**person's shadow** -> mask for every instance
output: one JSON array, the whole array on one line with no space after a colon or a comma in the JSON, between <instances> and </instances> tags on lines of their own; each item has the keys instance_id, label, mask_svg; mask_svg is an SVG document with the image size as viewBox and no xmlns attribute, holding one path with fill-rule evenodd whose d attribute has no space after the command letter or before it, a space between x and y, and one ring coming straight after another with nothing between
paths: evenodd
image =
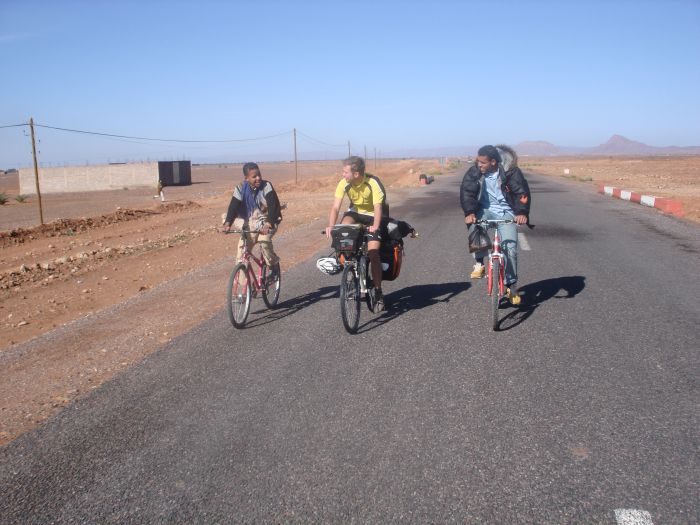
<instances>
[{"instance_id":1,"label":"person's shadow","mask_svg":"<svg viewBox=\"0 0 700 525\"><path fill-rule=\"evenodd\" d=\"M358 328L358 333L374 329L388 322L409 311L419 310L442 302L446 303L451 301L453 297L469 288L471 284L460 280L460 282L431 284L409 286L385 295L386 310L379 315L372 318ZM362 315L370 314L363 304Z\"/></svg>"},{"instance_id":2,"label":"person's shadow","mask_svg":"<svg viewBox=\"0 0 700 525\"><path fill-rule=\"evenodd\" d=\"M585 277L581 276L568 276L543 280L528 284L519 288L519 292L522 297L522 302L515 310L502 317L499 324L499 330L503 331L511 329L519 325L531 316L540 304L553 299L566 299L573 298L585 288Z\"/></svg>"},{"instance_id":3,"label":"person's shadow","mask_svg":"<svg viewBox=\"0 0 700 525\"><path fill-rule=\"evenodd\" d=\"M339 296L339 286L326 286L312 292L307 293L297 297L291 298L277 304L274 309L268 309L261 300L260 303L260 308L255 311L251 311L251 315L259 313L265 314L250 320L246 323L245 327L255 327L264 325L294 314L303 309L319 301L333 298Z\"/></svg>"}]
</instances>

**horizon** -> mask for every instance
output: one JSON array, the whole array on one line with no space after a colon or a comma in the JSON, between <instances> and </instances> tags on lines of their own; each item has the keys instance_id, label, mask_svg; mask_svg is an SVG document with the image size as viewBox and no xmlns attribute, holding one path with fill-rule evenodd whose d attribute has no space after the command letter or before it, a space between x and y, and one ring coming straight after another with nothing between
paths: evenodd
<instances>
[{"instance_id":1,"label":"horizon","mask_svg":"<svg viewBox=\"0 0 700 525\"><path fill-rule=\"evenodd\" d=\"M616 135L654 147L700 147L700 105L694 88L700 79L700 3L691 1L593 1L579 6L545 0L459 3L445 0L432 3L383 1L343 3L299 2L156 2L143 5L131 0L119 4L5 0L1 6L0 53L7 72L0 89L0 169L32 165L31 142L26 122L35 119L40 166L144 160L191 160L197 163L236 162L229 159L294 159L292 130L297 129L297 150L300 160L332 160L350 153L381 158L402 151L464 149L463 156L473 155L472 144L544 142L563 148L595 148ZM500 38L487 38L495 14Z\"/></svg>"}]
</instances>

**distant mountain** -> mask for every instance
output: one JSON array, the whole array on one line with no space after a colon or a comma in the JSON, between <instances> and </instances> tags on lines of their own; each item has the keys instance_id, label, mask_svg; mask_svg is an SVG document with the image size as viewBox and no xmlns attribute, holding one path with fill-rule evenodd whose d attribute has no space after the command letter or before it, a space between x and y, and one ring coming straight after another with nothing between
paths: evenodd
<instances>
[{"instance_id":1,"label":"distant mountain","mask_svg":"<svg viewBox=\"0 0 700 525\"><path fill-rule=\"evenodd\" d=\"M524 141L513 147L519 155L547 156L554 155L561 155L561 148L560 148L549 142L543 141Z\"/></svg>"},{"instance_id":2,"label":"distant mountain","mask_svg":"<svg viewBox=\"0 0 700 525\"><path fill-rule=\"evenodd\" d=\"M628 139L620 135L615 134L605 143L586 151L587 154L596 155L652 155L656 153L659 148Z\"/></svg>"}]
</instances>

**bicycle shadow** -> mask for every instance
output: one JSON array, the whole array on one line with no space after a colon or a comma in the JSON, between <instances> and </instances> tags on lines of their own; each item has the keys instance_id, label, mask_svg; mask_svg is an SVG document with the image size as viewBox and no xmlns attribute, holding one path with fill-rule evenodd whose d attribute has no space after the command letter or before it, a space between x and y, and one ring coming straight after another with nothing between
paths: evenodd
<instances>
[{"instance_id":1,"label":"bicycle shadow","mask_svg":"<svg viewBox=\"0 0 700 525\"><path fill-rule=\"evenodd\" d=\"M251 315L261 313L265 314L246 323L246 328L261 326L278 320L294 314L303 309L319 301L338 297L339 290L338 286L326 286L314 291L281 302L273 309L267 309L261 301L262 307L255 311L251 311Z\"/></svg>"},{"instance_id":2,"label":"bicycle shadow","mask_svg":"<svg viewBox=\"0 0 700 525\"><path fill-rule=\"evenodd\" d=\"M525 285L519 289L522 299L522 303L513 311L502 317L499 323L499 331L505 331L514 328L529 318L540 305L547 301L554 299L569 299L574 297L580 293L585 287L585 277L581 276L568 276L548 279Z\"/></svg>"},{"instance_id":3,"label":"bicycle shadow","mask_svg":"<svg viewBox=\"0 0 700 525\"><path fill-rule=\"evenodd\" d=\"M407 287L390 293L385 296L386 310L377 316L371 319L359 327L357 333L363 333L376 328L393 320L406 312L418 310L438 304L450 302L456 295L469 289L471 284L467 282L461 281L460 282L417 285Z\"/></svg>"}]
</instances>

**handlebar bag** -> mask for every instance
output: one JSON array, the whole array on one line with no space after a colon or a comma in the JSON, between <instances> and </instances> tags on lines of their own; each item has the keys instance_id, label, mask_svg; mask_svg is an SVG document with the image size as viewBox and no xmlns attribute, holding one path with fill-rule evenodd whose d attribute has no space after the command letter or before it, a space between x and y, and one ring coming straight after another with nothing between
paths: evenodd
<instances>
[{"instance_id":1,"label":"handlebar bag","mask_svg":"<svg viewBox=\"0 0 700 525\"><path fill-rule=\"evenodd\" d=\"M340 252L352 253L356 251L360 242L360 240L362 229L353 225L342 225L333 228L331 231L332 243L332 248Z\"/></svg>"}]
</instances>

